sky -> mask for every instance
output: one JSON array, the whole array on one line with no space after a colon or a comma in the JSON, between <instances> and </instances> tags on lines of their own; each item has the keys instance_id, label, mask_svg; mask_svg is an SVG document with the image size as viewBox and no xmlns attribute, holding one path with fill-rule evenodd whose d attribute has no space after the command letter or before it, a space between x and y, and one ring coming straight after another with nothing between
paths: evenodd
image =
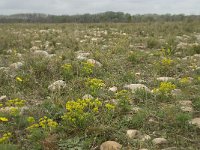
<instances>
[{"instance_id":1,"label":"sky","mask_svg":"<svg viewBox=\"0 0 200 150\"><path fill-rule=\"evenodd\" d=\"M147 14L151 13L162 14L170 13L171 14L184 14L188 15L193 14L200 15L200 0L0 0L0 15L7 15L19 13L40 13L60 15L65 15L82 14L89 13L93 14L108 11L112 11L119 12L117 11L133 14Z\"/></svg>"}]
</instances>

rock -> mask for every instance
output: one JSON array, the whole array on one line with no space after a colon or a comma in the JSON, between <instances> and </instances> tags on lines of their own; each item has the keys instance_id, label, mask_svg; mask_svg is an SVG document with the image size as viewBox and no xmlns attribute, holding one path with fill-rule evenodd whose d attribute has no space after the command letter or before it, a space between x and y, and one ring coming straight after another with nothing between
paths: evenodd
<instances>
[{"instance_id":1,"label":"rock","mask_svg":"<svg viewBox=\"0 0 200 150\"><path fill-rule=\"evenodd\" d=\"M142 134L141 132L137 130L134 130L130 129L132 130L127 130L127 134L126 132L127 137L131 139L135 139L140 141L143 142L147 140L150 140L152 138L150 136L146 134Z\"/></svg>"},{"instance_id":2,"label":"rock","mask_svg":"<svg viewBox=\"0 0 200 150\"><path fill-rule=\"evenodd\" d=\"M193 110L192 101L186 100L184 101L179 101L179 105L181 106L181 110L185 112L193 112Z\"/></svg>"},{"instance_id":3,"label":"rock","mask_svg":"<svg viewBox=\"0 0 200 150\"><path fill-rule=\"evenodd\" d=\"M18 70L22 68L23 64L22 62L17 62L12 64L8 67L12 70Z\"/></svg>"},{"instance_id":4,"label":"rock","mask_svg":"<svg viewBox=\"0 0 200 150\"><path fill-rule=\"evenodd\" d=\"M158 145L167 144L167 140L164 138L156 138L152 140L153 144Z\"/></svg>"},{"instance_id":5,"label":"rock","mask_svg":"<svg viewBox=\"0 0 200 150\"><path fill-rule=\"evenodd\" d=\"M143 84L128 84L130 85L126 85L123 87L131 90L133 91L131 92L134 92L139 89L143 89L148 92L150 92L150 89Z\"/></svg>"},{"instance_id":6,"label":"rock","mask_svg":"<svg viewBox=\"0 0 200 150\"><path fill-rule=\"evenodd\" d=\"M169 148L160 149L163 150L178 150L178 148L176 147L167 147Z\"/></svg>"},{"instance_id":7,"label":"rock","mask_svg":"<svg viewBox=\"0 0 200 150\"><path fill-rule=\"evenodd\" d=\"M109 90L109 91L116 92L117 91L117 87L113 86L114 87L110 87Z\"/></svg>"},{"instance_id":8,"label":"rock","mask_svg":"<svg viewBox=\"0 0 200 150\"><path fill-rule=\"evenodd\" d=\"M81 51L77 51L79 52L76 52L77 56L76 58L79 60L86 60L87 58L90 54L90 53L85 52Z\"/></svg>"},{"instance_id":9,"label":"rock","mask_svg":"<svg viewBox=\"0 0 200 150\"><path fill-rule=\"evenodd\" d=\"M122 146L122 145L114 141L107 141L103 143L102 143L100 147L100 150L121 150Z\"/></svg>"},{"instance_id":10,"label":"rock","mask_svg":"<svg viewBox=\"0 0 200 150\"><path fill-rule=\"evenodd\" d=\"M89 94L87 94L83 96L82 99L93 99L93 96Z\"/></svg>"},{"instance_id":11,"label":"rock","mask_svg":"<svg viewBox=\"0 0 200 150\"><path fill-rule=\"evenodd\" d=\"M178 96L182 94L182 91L179 89L175 89L171 91L171 94L174 96Z\"/></svg>"},{"instance_id":12,"label":"rock","mask_svg":"<svg viewBox=\"0 0 200 150\"><path fill-rule=\"evenodd\" d=\"M199 129L200 127L200 118L195 118L191 120L190 123L197 126Z\"/></svg>"},{"instance_id":13,"label":"rock","mask_svg":"<svg viewBox=\"0 0 200 150\"><path fill-rule=\"evenodd\" d=\"M151 140L151 137L149 135L145 134L140 137L140 141L145 142L143 141Z\"/></svg>"},{"instance_id":14,"label":"rock","mask_svg":"<svg viewBox=\"0 0 200 150\"><path fill-rule=\"evenodd\" d=\"M159 81L165 82L175 80L174 78L170 77L160 77L156 79Z\"/></svg>"},{"instance_id":15,"label":"rock","mask_svg":"<svg viewBox=\"0 0 200 150\"><path fill-rule=\"evenodd\" d=\"M141 131L135 130L127 130L127 133L126 134L128 138L133 139L138 138L141 133L139 132Z\"/></svg>"},{"instance_id":16,"label":"rock","mask_svg":"<svg viewBox=\"0 0 200 150\"><path fill-rule=\"evenodd\" d=\"M0 101L2 101L8 98L6 97L8 96L4 95L0 97Z\"/></svg>"},{"instance_id":17,"label":"rock","mask_svg":"<svg viewBox=\"0 0 200 150\"><path fill-rule=\"evenodd\" d=\"M98 67L102 67L102 64L99 62L93 59L87 59L87 62L92 64Z\"/></svg>"},{"instance_id":18,"label":"rock","mask_svg":"<svg viewBox=\"0 0 200 150\"><path fill-rule=\"evenodd\" d=\"M48 87L49 90L53 92L56 91L58 91L66 87L66 85L65 81L61 80L59 80L55 82Z\"/></svg>"},{"instance_id":19,"label":"rock","mask_svg":"<svg viewBox=\"0 0 200 150\"><path fill-rule=\"evenodd\" d=\"M50 58L57 55L53 54L47 54L49 53L43 50L37 50L33 52L33 55L37 57L41 57Z\"/></svg>"},{"instance_id":20,"label":"rock","mask_svg":"<svg viewBox=\"0 0 200 150\"><path fill-rule=\"evenodd\" d=\"M177 45L177 49L186 49L188 47L188 43L185 43L181 42Z\"/></svg>"},{"instance_id":21,"label":"rock","mask_svg":"<svg viewBox=\"0 0 200 150\"><path fill-rule=\"evenodd\" d=\"M141 109L140 107L135 106L131 108L131 111L135 113L139 112Z\"/></svg>"}]
</instances>

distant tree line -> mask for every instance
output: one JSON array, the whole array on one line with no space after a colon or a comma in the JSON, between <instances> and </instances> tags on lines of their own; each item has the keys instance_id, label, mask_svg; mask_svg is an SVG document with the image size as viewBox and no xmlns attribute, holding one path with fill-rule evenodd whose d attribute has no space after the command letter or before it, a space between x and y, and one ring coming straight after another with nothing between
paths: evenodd
<instances>
[{"instance_id":1,"label":"distant tree line","mask_svg":"<svg viewBox=\"0 0 200 150\"><path fill-rule=\"evenodd\" d=\"M5 15L0 15L0 23L104 23L108 22L115 23L123 23L144 22L153 22L158 21L162 22L166 21L170 22L177 21L185 21L189 22L196 21L200 21L200 15L187 15L187 16L182 14L176 15L167 14L163 15L152 14L138 15L131 15L127 13L119 12L115 12L109 11L109 12L94 14L73 15L56 15L36 14L25 14Z\"/></svg>"}]
</instances>

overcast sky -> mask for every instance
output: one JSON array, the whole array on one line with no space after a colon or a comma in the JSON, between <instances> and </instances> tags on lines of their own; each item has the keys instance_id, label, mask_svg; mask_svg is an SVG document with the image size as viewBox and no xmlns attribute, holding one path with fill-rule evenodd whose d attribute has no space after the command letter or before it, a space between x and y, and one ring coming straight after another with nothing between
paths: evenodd
<instances>
[{"instance_id":1,"label":"overcast sky","mask_svg":"<svg viewBox=\"0 0 200 150\"><path fill-rule=\"evenodd\" d=\"M133 14L144 14L151 13L166 14L164 13L179 14L181 13L186 14L196 14L200 15L200 0L0 0L0 15L20 13L41 13L61 15L62 14L68 14L72 15L73 14L96 13L108 11L118 11L125 12Z\"/></svg>"}]
</instances>

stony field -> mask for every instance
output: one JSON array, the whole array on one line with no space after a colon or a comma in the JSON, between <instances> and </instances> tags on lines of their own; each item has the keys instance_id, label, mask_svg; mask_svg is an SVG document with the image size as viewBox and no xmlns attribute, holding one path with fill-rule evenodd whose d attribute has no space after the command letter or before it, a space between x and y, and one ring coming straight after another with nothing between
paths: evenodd
<instances>
[{"instance_id":1,"label":"stony field","mask_svg":"<svg viewBox=\"0 0 200 150\"><path fill-rule=\"evenodd\" d=\"M112 24L0 24L0 150L121 150L200 150L200 22L176 22L172 23L162 22L156 23Z\"/></svg>"}]
</instances>

